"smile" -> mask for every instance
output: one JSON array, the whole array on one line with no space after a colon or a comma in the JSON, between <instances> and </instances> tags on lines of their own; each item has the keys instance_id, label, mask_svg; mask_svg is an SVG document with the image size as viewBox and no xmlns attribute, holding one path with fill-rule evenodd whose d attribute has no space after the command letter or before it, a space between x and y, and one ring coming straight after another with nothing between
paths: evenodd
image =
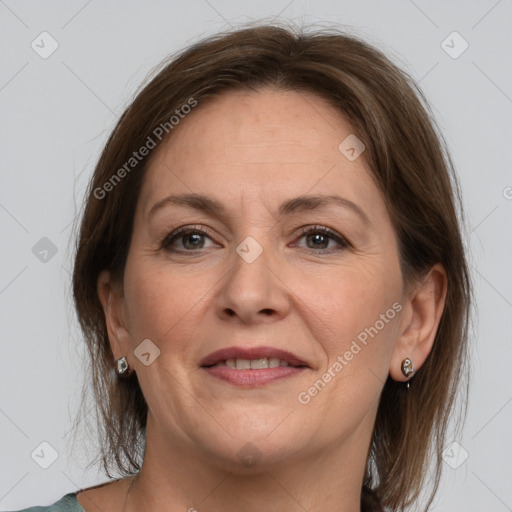
<instances>
[{"instance_id":1,"label":"smile","mask_svg":"<svg viewBox=\"0 0 512 512\"><path fill-rule=\"evenodd\" d=\"M243 370L251 369L254 370L258 370L268 368L287 367L291 365L285 360L281 360L277 358L265 358L251 359L244 359L240 358L236 359L227 359L226 361L222 361L213 366L226 366L232 369Z\"/></svg>"},{"instance_id":2,"label":"smile","mask_svg":"<svg viewBox=\"0 0 512 512\"><path fill-rule=\"evenodd\" d=\"M207 372L209 376L240 387L248 387L261 386L274 381L295 376L309 369L309 365L292 353L272 347L232 347L213 352L200 362L200 368Z\"/></svg>"}]
</instances>

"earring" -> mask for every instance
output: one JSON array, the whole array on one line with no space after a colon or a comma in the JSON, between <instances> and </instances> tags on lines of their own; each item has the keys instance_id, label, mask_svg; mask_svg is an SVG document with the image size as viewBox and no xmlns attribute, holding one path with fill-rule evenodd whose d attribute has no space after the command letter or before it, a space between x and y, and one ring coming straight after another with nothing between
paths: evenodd
<instances>
[{"instance_id":1,"label":"earring","mask_svg":"<svg viewBox=\"0 0 512 512\"><path fill-rule=\"evenodd\" d=\"M402 361L401 366L401 370L404 376L408 378L413 374L414 374L415 370L413 366L412 360L410 358L406 358ZM410 385L408 381L407 384L407 389L409 389Z\"/></svg>"},{"instance_id":2,"label":"earring","mask_svg":"<svg viewBox=\"0 0 512 512\"><path fill-rule=\"evenodd\" d=\"M122 356L122 357L116 360L115 367L115 371L118 376L122 378L124 378L128 377L132 374L133 370L130 370L128 362L126 358L126 356Z\"/></svg>"},{"instance_id":3,"label":"earring","mask_svg":"<svg viewBox=\"0 0 512 512\"><path fill-rule=\"evenodd\" d=\"M401 370L404 376L408 377L415 372L412 362L411 358L406 358L402 361L401 366Z\"/></svg>"}]
</instances>

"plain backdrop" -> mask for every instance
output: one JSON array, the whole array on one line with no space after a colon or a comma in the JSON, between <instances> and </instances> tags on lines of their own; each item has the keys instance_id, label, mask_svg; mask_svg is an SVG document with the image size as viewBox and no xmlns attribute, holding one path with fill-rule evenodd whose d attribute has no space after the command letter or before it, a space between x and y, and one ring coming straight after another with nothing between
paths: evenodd
<instances>
[{"instance_id":1,"label":"plain backdrop","mask_svg":"<svg viewBox=\"0 0 512 512\"><path fill-rule=\"evenodd\" d=\"M81 440L72 452L70 431L79 402L83 378L83 344L70 300L70 274L73 252L73 229L88 179L109 132L144 78L165 56L207 35L257 19L343 27L376 45L418 81L429 100L452 153L460 177L468 222L466 240L470 253L477 303L472 349L472 384L466 425L461 435L449 439L441 486L432 511L498 512L512 510L511 462L512 456L512 342L512 274L511 270L512 202L512 76L510 54L512 46L512 0L453 1L399 0L393 2L330 0L279 0L252 2L229 0L149 1L28 1L0 0L0 138L2 261L0 268L1 342L0 373L0 510L55 503L63 494L107 480L96 470L84 470L93 453Z\"/></svg>"}]
</instances>

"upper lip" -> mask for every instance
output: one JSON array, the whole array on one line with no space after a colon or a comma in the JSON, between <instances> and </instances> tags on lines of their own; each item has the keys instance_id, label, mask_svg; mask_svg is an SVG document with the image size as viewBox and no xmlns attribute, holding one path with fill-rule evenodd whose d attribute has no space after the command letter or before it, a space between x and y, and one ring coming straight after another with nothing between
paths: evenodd
<instances>
[{"instance_id":1,"label":"upper lip","mask_svg":"<svg viewBox=\"0 0 512 512\"><path fill-rule=\"evenodd\" d=\"M229 359L245 359L274 358L287 362L291 366L309 366L307 363L294 354L284 350L266 346L250 347L237 347L236 346L218 350L211 353L202 359L199 364L201 367L208 366L212 366L220 362L223 362Z\"/></svg>"}]
</instances>

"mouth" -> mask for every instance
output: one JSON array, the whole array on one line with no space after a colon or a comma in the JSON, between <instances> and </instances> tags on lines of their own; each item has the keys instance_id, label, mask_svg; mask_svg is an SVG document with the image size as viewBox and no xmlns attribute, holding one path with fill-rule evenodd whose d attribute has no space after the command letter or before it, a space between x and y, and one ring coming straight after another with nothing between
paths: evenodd
<instances>
[{"instance_id":1,"label":"mouth","mask_svg":"<svg viewBox=\"0 0 512 512\"><path fill-rule=\"evenodd\" d=\"M241 387L249 387L260 386L270 382L299 374L310 367L307 363L292 353L283 350L270 347L257 347L251 348L232 347L211 353L200 361L200 367L213 377Z\"/></svg>"}]
</instances>

